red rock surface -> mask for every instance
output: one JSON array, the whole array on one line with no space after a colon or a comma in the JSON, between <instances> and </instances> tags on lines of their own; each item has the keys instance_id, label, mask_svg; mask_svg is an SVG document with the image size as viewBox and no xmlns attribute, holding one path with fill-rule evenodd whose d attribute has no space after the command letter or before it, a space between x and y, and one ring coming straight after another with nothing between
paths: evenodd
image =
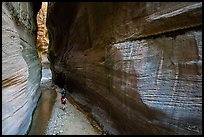
<instances>
[{"instance_id":1,"label":"red rock surface","mask_svg":"<svg viewBox=\"0 0 204 137\"><path fill-rule=\"evenodd\" d=\"M202 32L201 28L202 22L202 2L152 2L118 3L54 3L50 2L48 6L47 24L50 42L48 51L50 60L53 79L59 86L67 85L70 91L74 91L71 95L78 101L89 108L89 110L104 127L104 129L113 134L202 134Z\"/></svg>"},{"instance_id":2,"label":"red rock surface","mask_svg":"<svg viewBox=\"0 0 204 137\"><path fill-rule=\"evenodd\" d=\"M38 28L37 37L37 44L36 42L37 47L38 55L41 59L45 58L46 55L47 57L47 53L49 41L47 29L46 25L46 21L47 7L47 2L43 2L41 8L38 13L36 19L37 17L37 24Z\"/></svg>"}]
</instances>

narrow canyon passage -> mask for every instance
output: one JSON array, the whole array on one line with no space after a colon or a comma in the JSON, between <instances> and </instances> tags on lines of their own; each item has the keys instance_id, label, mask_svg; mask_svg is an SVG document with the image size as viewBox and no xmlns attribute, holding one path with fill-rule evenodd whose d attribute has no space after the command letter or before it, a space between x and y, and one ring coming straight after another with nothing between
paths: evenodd
<instances>
[{"instance_id":1,"label":"narrow canyon passage","mask_svg":"<svg viewBox=\"0 0 204 137\"><path fill-rule=\"evenodd\" d=\"M60 96L61 98L60 91L63 89L56 86L52 81L52 76L50 68L50 63L47 58L47 53L49 41L49 37L47 31L46 22L47 6L47 2L43 2L41 8L36 17L38 30L37 34L37 47L38 55L40 58L42 65L42 76L39 89L41 93L41 95L37 104L36 109L34 112L30 129L27 135L61 135L59 134L69 135L78 134L76 135L101 134L96 127L94 131L93 124L88 121L86 116L77 109L74 105L69 102L70 98L67 103L67 107L66 110L62 110L62 105L60 101ZM82 110L82 108L79 109Z\"/></svg>"},{"instance_id":2,"label":"narrow canyon passage","mask_svg":"<svg viewBox=\"0 0 204 137\"><path fill-rule=\"evenodd\" d=\"M111 3L55 2L42 3L38 2L2 2L2 135L9 135L41 134L50 135L86 134L141 135L202 135L202 2L137 2ZM60 101L60 92L65 87L68 100L66 110L62 111Z\"/></svg>"},{"instance_id":3,"label":"narrow canyon passage","mask_svg":"<svg viewBox=\"0 0 204 137\"><path fill-rule=\"evenodd\" d=\"M35 110L33 116L32 124L28 133L28 135L89 135L102 134L101 130L96 124L95 129L92 127L93 123L88 121L86 116L75 107L76 103L75 105L70 103L71 102L67 102L67 107L65 111L62 110L62 105L60 101L61 94L58 92L62 90L52 83L51 76L51 72L49 68L43 67L42 70L42 75L41 82L39 90L41 90L42 93ZM50 62L44 62L46 65ZM72 103L74 103L73 100Z\"/></svg>"}]
</instances>

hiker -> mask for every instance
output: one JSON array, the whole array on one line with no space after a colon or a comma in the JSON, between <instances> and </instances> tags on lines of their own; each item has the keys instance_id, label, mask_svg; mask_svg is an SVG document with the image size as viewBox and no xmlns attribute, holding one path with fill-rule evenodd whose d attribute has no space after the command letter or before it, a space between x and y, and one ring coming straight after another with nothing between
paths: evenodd
<instances>
[{"instance_id":1,"label":"hiker","mask_svg":"<svg viewBox=\"0 0 204 137\"><path fill-rule=\"evenodd\" d=\"M60 92L62 97L65 98L66 97L66 93L64 87L61 92Z\"/></svg>"},{"instance_id":2,"label":"hiker","mask_svg":"<svg viewBox=\"0 0 204 137\"><path fill-rule=\"evenodd\" d=\"M61 109L65 110L67 98L65 97L61 97L61 103L63 104L63 108Z\"/></svg>"},{"instance_id":3,"label":"hiker","mask_svg":"<svg viewBox=\"0 0 204 137\"><path fill-rule=\"evenodd\" d=\"M60 93L61 93L61 104L63 104L63 108L61 109L65 110L67 98L66 97L66 93L64 87Z\"/></svg>"}]
</instances>

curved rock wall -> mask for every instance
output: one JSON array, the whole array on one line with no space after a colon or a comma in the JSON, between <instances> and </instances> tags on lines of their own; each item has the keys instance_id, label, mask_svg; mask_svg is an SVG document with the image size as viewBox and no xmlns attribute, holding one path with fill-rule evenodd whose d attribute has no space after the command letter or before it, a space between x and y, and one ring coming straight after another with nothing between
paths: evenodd
<instances>
[{"instance_id":1,"label":"curved rock wall","mask_svg":"<svg viewBox=\"0 0 204 137\"><path fill-rule=\"evenodd\" d=\"M202 2L161 2L117 3L54 3L50 2L48 5L47 25L49 34L50 42L48 50L53 79L55 83L62 87L66 85L70 91L74 91L70 95L75 97L75 100L84 105L102 125L105 130L112 134L202 134L202 32L201 28L202 22Z\"/></svg>"},{"instance_id":2,"label":"curved rock wall","mask_svg":"<svg viewBox=\"0 0 204 137\"><path fill-rule=\"evenodd\" d=\"M2 135L15 135L26 134L27 131L31 122L32 114L35 107L38 99L40 95L40 91L38 89L40 83L41 75L41 65L39 60L37 57L37 53L35 44L36 36L36 25L35 14L33 8L33 4L26 2L3 2L2 5Z\"/></svg>"}]
</instances>

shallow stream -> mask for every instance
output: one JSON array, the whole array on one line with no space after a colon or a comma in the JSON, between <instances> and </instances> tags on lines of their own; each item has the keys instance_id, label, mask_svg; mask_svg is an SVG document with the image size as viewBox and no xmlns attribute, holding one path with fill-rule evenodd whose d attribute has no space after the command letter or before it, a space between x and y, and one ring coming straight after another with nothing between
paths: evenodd
<instances>
[{"instance_id":1,"label":"shallow stream","mask_svg":"<svg viewBox=\"0 0 204 137\"><path fill-rule=\"evenodd\" d=\"M51 72L50 69L42 69L42 75L41 84L39 90L41 90L42 93L38 103L36 107L36 110L34 111L32 123L30 129L30 130L28 133L28 135L45 135L45 131L47 127L49 121L52 113L52 109L54 104L56 101L56 97L57 95L54 89L55 88L52 88Z\"/></svg>"}]
</instances>

